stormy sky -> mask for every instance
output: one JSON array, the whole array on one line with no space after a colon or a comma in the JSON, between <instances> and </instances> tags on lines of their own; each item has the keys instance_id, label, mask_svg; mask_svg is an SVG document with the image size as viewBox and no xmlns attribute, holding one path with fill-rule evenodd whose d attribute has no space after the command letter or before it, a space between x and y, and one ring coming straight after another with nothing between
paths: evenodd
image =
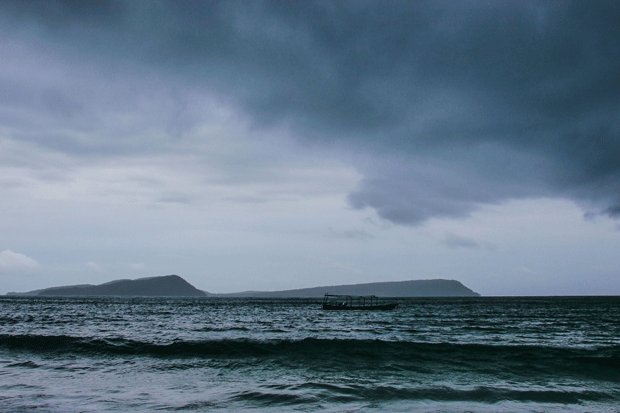
<instances>
[{"instance_id":1,"label":"stormy sky","mask_svg":"<svg viewBox=\"0 0 620 413\"><path fill-rule=\"evenodd\" d=\"M620 3L615 1L224 1L2 1L0 13L0 293L65 284L106 282L113 279L177 273L201 289L216 292L279 289L345 283L431 278L457 279L484 295L575 294L620 294Z\"/></svg>"}]
</instances>

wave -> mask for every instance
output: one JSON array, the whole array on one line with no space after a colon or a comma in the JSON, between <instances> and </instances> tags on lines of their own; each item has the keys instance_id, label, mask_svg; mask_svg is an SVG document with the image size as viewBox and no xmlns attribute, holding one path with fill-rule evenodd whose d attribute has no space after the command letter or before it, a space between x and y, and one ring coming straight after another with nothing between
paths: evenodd
<instances>
[{"instance_id":1,"label":"wave","mask_svg":"<svg viewBox=\"0 0 620 413\"><path fill-rule=\"evenodd\" d=\"M318 401L343 403L361 401L386 402L404 400L427 400L449 402L466 402L497 403L508 400L523 402L570 404L577 404L585 402L606 402L615 400L614 396L604 392L591 390L575 391L543 390L525 390L486 386L480 386L467 389L462 389L446 386L399 387L395 386L367 386L359 385L347 386L327 385L319 383L307 383L302 385L288 386L280 390L268 389L250 390L237 393L230 398L231 401L249 402L267 406L293 404L305 404Z\"/></svg>"},{"instance_id":2,"label":"wave","mask_svg":"<svg viewBox=\"0 0 620 413\"><path fill-rule=\"evenodd\" d=\"M370 340L305 338L298 340L271 340L229 339L156 343L119 338L88 338L63 335L0 335L0 350L93 355L114 355L177 358L220 358L272 360L284 359L307 366L328 366L372 369L379 365L383 371L395 372L406 371L428 372L450 370L466 371L472 369L481 371L501 369L503 373L516 375L567 374L620 382L620 345L595 348L568 348L541 346L438 343Z\"/></svg>"},{"instance_id":3,"label":"wave","mask_svg":"<svg viewBox=\"0 0 620 413\"><path fill-rule=\"evenodd\" d=\"M29 361L20 362L16 362L7 364L6 367L13 367L32 368L36 368L41 367L40 365L32 361L27 360Z\"/></svg>"}]
</instances>

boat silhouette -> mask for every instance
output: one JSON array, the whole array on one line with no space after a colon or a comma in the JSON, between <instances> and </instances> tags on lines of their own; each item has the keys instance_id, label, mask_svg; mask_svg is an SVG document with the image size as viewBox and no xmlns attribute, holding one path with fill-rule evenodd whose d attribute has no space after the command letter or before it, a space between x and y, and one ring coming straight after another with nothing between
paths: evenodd
<instances>
[{"instance_id":1,"label":"boat silhouette","mask_svg":"<svg viewBox=\"0 0 620 413\"><path fill-rule=\"evenodd\" d=\"M323 310L335 310L339 311L358 310L371 311L392 310L398 306L398 303L393 302L383 303L380 302L378 297L374 295L363 296L339 295L330 294L326 293L323 300L322 307Z\"/></svg>"}]
</instances>

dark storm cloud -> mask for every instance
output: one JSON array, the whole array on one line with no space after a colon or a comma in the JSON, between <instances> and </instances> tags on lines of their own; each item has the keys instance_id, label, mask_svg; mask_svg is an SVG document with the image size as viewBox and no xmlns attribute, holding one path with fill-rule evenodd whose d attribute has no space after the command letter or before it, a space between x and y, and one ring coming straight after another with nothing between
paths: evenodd
<instances>
[{"instance_id":1,"label":"dark storm cloud","mask_svg":"<svg viewBox=\"0 0 620 413\"><path fill-rule=\"evenodd\" d=\"M17 2L2 2L4 31L67 58L92 62L96 72L119 75L143 72L194 90L210 91L245 111L258 126L288 125L302 138L348 149L363 178L359 188L349 198L353 207L369 207L393 222L414 224L436 216L464 216L481 204L532 196L568 197L611 216L620 216L620 47L620 3L612 1L400 2L182 2ZM48 91L49 117L82 117L87 101L75 102L61 92ZM174 130L193 120L170 121Z\"/></svg>"}]
</instances>

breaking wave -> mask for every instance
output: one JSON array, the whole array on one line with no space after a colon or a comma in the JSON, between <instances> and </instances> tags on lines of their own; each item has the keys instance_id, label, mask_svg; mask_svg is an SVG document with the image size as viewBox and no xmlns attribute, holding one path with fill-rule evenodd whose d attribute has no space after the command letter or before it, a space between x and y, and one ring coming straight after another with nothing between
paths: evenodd
<instances>
[{"instance_id":1,"label":"breaking wave","mask_svg":"<svg viewBox=\"0 0 620 413\"><path fill-rule=\"evenodd\" d=\"M500 370L505 373L519 375L539 375L547 373L582 376L620 382L620 346L613 346L594 348L568 348L541 346L469 344L435 343L371 340L305 338L298 340L265 340L235 339L180 341L161 343L144 342L120 338L87 338L62 335L49 336L39 335L0 335L0 349L4 350L40 353L76 353L95 356L113 355L176 358L219 358L284 360L309 367L322 365L368 367L381 366L384 371L406 371L431 372L438 369L473 370Z\"/></svg>"}]
</instances>

